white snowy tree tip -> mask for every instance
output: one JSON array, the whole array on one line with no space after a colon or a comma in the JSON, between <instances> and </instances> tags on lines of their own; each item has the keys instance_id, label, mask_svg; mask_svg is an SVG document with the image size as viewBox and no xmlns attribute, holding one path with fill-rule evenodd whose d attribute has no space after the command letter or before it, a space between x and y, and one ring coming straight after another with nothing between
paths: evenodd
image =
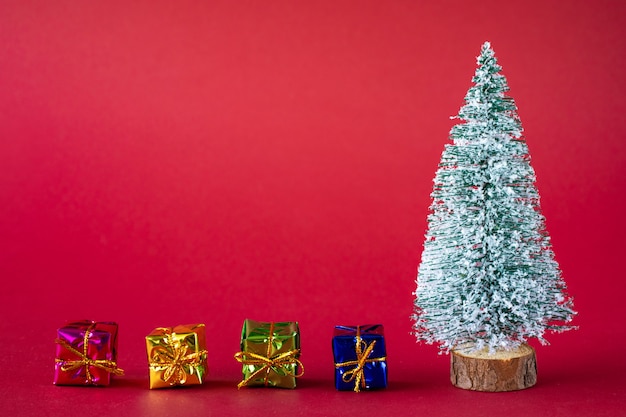
<instances>
[{"instance_id":1,"label":"white snowy tree tip","mask_svg":"<svg viewBox=\"0 0 626 417\"><path fill-rule=\"evenodd\" d=\"M493 50L489 41L485 41L482 46L480 53L476 58L476 63L478 64L479 68L488 62L492 62L493 65L497 66L497 61L494 50ZM499 66L498 70L502 69Z\"/></svg>"}]
</instances>

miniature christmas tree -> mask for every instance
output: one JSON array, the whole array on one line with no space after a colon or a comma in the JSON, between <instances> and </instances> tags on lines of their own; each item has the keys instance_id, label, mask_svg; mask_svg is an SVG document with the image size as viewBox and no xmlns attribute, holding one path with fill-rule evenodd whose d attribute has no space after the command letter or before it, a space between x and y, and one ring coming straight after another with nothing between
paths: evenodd
<instances>
[{"instance_id":1,"label":"miniature christmas tree","mask_svg":"<svg viewBox=\"0 0 626 417\"><path fill-rule=\"evenodd\" d=\"M504 95L509 89L489 42L482 46L473 83L456 118L462 120L449 132L453 143L445 146L435 178L425 243L417 279L415 324L414 329L418 340L439 345L443 352L460 349L470 352L485 350L488 354L519 348L528 338L538 338L543 344L545 331L562 331L572 328L567 324L575 313L554 255L540 207L534 172L514 100Z\"/></svg>"}]
</instances>

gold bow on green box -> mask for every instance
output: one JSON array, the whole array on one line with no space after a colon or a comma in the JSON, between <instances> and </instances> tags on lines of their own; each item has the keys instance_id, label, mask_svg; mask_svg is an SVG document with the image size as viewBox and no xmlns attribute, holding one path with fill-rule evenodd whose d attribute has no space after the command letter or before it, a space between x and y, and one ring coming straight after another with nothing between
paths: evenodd
<instances>
[{"instance_id":1,"label":"gold bow on green box","mask_svg":"<svg viewBox=\"0 0 626 417\"><path fill-rule=\"evenodd\" d=\"M160 327L153 330L146 338L146 342L150 377L150 389L171 387L181 385L195 385L202 384L207 374L207 358L205 328L204 324L190 324L173 327Z\"/></svg>"},{"instance_id":2,"label":"gold bow on green box","mask_svg":"<svg viewBox=\"0 0 626 417\"><path fill-rule=\"evenodd\" d=\"M243 326L241 340L241 351L235 354L235 359L242 364L243 380L238 384L238 388L245 386L264 386L290 388L296 388L296 379L303 374L304 368L299 359L300 353L300 336L297 322L260 322L246 319Z\"/></svg>"}]
</instances>

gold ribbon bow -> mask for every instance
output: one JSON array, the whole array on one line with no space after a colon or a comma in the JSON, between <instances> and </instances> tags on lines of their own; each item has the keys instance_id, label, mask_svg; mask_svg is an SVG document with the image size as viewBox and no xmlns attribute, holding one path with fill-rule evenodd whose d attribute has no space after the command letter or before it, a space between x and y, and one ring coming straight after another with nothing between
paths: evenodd
<instances>
[{"instance_id":1,"label":"gold ribbon bow","mask_svg":"<svg viewBox=\"0 0 626 417\"><path fill-rule=\"evenodd\" d=\"M91 331L95 326L94 322L85 332L83 343L83 350L82 352L74 348L66 341L60 338L55 339L55 343L59 344L67 350L80 358L76 360L69 360L58 358L54 359L56 363L61 364L61 371L68 372L84 366L86 375L87 383L92 384L93 382L93 377L90 370L90 367L94 367L99 368L116 375L123 375L124 371L118 367L115 361L103 359L92 359L88 357L88 340L91 335Z\"/></svg>"},{"instance_id":2,"label":"gold ribbon bow","mask_svg":"<svg viewBox=\"0 0 626 417\"><path fill-rule=\"evenodd\" d=\"M376 344L376 340L372 341L369 345L361 339L359 326L357 328L355 350L357 358L356 360L348 361L335 364L336 369L343 367L356 366L352 369L346 372L342 375L342 379L346 384L355 381L354 392L360 392L360 388L366 388L366 382L364 376L364 367L366 363L380 362L387 361L385 356L378 358L368 358L371 354Z\"/></svg>"},{"instance_id":3,"label":"gold ribbon bow","mask_svg":"<svg viewBox=\"0 0 626 417\"><path fill-rule=\"evenodd\" d=\"M236 360L244 365L252 365L256 366L261 365L261 368L258 369L238 384L238 388L245 386L250 382L255 380L260 374L265 373L264 380L264 386L267 386L270 372L277 373L276 368L282 368L287 374L297 378L304 374L304 367L302 363L298 358L301 349L295 349L272 356L271 355L273 333L274 327L273 321L270 326L267 351L265 356L250 352L239 351L234 356ZM294 364L301 369L297 374L285 367Z\"/></svg>"},{"instance_id":4,"label":"gold ribbon bow","mask_svg":"<svg viewBox=\"0 0 626 417\"><path fill-rule=\"evenodd\" d=\"M202 364L205 359L207 354L206 350L190 353L188 346L173 338L171 334L165 334L165 346L158 346L153 349L149 364L152 369L156 371L165 371L163 375L163 380L171 385L179 384L181 385L185 384L188 375L193 375L195 373L201 378L200 372L198 369Z\"/></svg>"}]
</instances>

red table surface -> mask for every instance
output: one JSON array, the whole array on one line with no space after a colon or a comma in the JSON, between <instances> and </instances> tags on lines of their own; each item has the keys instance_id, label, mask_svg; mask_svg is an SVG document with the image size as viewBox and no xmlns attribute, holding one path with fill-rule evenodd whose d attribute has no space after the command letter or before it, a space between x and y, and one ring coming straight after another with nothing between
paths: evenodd
<instances>
[{"instance_id":1,"label":"red table surface","mask_svg":"<svg viewBox=\"0 0 626 417\"><path fill-rule=\"evenodd\" d=\"M251 1L105 1L0 1L0 277L2 415L39 416L106 415L254 415L611 416L626 415L624 274L623 270L626 110L624 97L626 4L622 1L437 2L423 1ZM519 107L555 252L577 309L577 331L548 336L551 346L537 346L539 382L531 390L494 394L470 392L450 386L448 356L438 356L436 347L418 344L410 333L416 270L420 260L432 181L449 130L475 70L475 57L485 39L491 41ZM243 319L300 322L305 373L296 390L238 389L240 366L234 359ZM55 330L70 319L116 320L120 326L119 364L127 372L106 389L52 386ZM207 324L210 375L205 386L166 390L148 390L144 338L154 327L198 322ZM379 392L335 392L330 340L334 324L384 323L389 357L389 388Z\"/></svg>"}]
</instances>

